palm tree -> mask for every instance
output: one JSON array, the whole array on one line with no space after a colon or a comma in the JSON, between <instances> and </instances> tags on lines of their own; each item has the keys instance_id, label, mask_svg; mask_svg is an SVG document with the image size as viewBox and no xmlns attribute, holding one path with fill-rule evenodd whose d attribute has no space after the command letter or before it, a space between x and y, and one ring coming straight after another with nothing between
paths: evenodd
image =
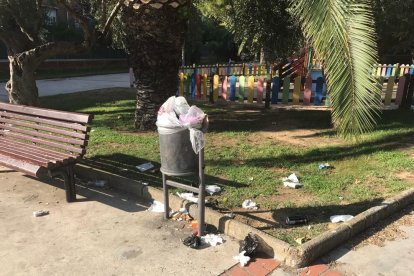
<instances>
[{"instance_id":1,"label":"palm tree","mask_svg":"<svg viewBox=\"0 0 414 276\"><path fill-rule=\"evenodd\" d=\"M298 18L305 35L311 42L318 54L324 62L324 66L328 89L331 98L332 112L332 120L339 133L346 136L354 136L370 130L374 127L380 111L381 103L380 94L381 90L377 79L371 74L373 66L377 61L377 51L372 4L370 0L291 0L291 13Z\"/></svg>"},{"instance_id":2,"label":"palm tree","mask_svg":"<svg viewBox=\"0 0 414 276\"><path fill-rule=\"evenodd\" d=\"M123 20L125 25L126 41L126 46L130 55L130 59L137 84L137 99L135 115L135 128L142 130L146 130L155 128L155 124L157 111L161 104L170 96L175 94L178 82L177 71L180 63L182 47L186 28L186 13L189 1L185 0L130 0L126 1L127 5L123 10Z\"/></svg>"}]
</instances>

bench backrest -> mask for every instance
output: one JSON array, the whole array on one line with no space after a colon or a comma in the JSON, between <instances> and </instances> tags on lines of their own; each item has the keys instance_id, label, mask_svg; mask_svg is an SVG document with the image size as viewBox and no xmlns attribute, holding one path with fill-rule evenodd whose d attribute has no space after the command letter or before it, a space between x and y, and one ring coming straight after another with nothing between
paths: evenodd
<instances>
[{"instance_id":1,"label":"bench backrest","mask_svg":"<svg viewBox=\"0 0 414 276\"><path fill-rule=\"evenodd\" d=\"M57 151L69 153L73 156L81 156L85 154L86 150L85 148L88 142L90 127L87 125L93 120L93 115L47 109L27 106L4 103L0 103L0 138L26 143L35 144L40 147Z\"/></svg>"}]
</instances>

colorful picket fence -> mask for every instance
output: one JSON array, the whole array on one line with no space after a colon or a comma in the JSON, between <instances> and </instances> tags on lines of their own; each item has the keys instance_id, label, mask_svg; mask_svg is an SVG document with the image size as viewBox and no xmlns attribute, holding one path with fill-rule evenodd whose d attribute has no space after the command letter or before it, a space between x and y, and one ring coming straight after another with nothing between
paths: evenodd
<instances>
[{"instance_id":1,"label":"colorful picket fence","mask_svg":"<svg viewBox=\"0 0 414 276\"><path fill-rule=\"evenodd\" d=\"M307 78L293 74L280 78L278 72L272 72L271 66L261 66L250 64L246 68L246 64L234 64L236 65L209 66L205 66L182 68L179 77L178 95L194 99L208 100L213 103L220 99L233 102L265 104L266 107L277 104L310 105L315 105L319 106L324 105L329 106L330 103L329 96L326 92L326 87L322 76L312 78L310 73ZM383 88L382 99L385 106L389 106L392 104L399 106L411 106L412 92L414 88L414 65L397 65L379 65L373 70L374 74L382 79L384 84Z\"/></svg>"}]
</instances>

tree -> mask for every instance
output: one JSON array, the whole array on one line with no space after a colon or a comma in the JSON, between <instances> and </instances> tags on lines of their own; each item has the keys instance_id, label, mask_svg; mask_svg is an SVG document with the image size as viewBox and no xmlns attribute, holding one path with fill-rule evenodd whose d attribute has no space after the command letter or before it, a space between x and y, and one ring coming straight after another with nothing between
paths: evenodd
<instances>
[{"instance_id":1,"label":"tree","mask_svg":"<svg viewBox=\"0 0 414 276\"><path fill-rule=\"evenodd\" d=\"M285 0L280 1L266 0L223 0L205 1L199 0L194 2L205 16L213 18L228 29L234 36L235 41L239 46L239 53L243 52L253 58L260 52L262 58L261 62L267 61L271 61L276 57L285 57L291 54L295 50L301 47L302 40L302 34L298 25L294 22L293 17L288 13L289 2Z\"/></svg>"},{"instance_id":2,"label":"tree","mask_svg":"<svg viewBox=\"0 0 414 276\"><path fill-rule=\"evenodd\" d=\"M187 10L190 1L186 0L135 0L127 2L127 6L123 10L123 18L125 26L126 40L126 46L129 53L131 63L137 83L137 100L135 116L135 128L142 130L154 129L157 112L161 104L170 96L176 93L178 82L177 71L180 64L182 47L186 28L186 23L188 17Z\"/></svg>"},{"instance_id":3,"label":"tree","mask_svg":"<svg viewBox=\"0 0 414 276\"><path fill-rule=\"evenodd\" d=\"M6 45L10 67L10 79L7 83L6 88L9 94L9 101L13 103L29 105L38 105L38 92L34 76L34 72L43 61L50 57L62 54L68 54L77 53L88 50L96 43L97 33L95 27L94 21L88 12L90 5L88 1L76 1L56 0L80 25L83 35L83 40L79 41L72 41L67 37L62 40L55 41L48 35L46 21L47 13L47 9L42 0L0 0L0 40ZM113 16L108 18L105 26L109 25L113 21ZM101 35L104 36L108 27L105 27Z\"/></svg>"},{"instance_id":4,"label":"tree","mask_svg":"<svg viewBox=\"0 0 414 276\"><path fill-rule=\"evenodd\" d=\"M414 62L414 20L412 20L414 8L414 1L398 0L391 1L383 0L374 0L374 12L376 23L377 21L376 28L378 35L378 42L379 54L381 62L392 63L409 63Z\"/></svg>"},{"instance_id":5,"label":"tree","mask_svg":"<svg viewBox=\"0 0 414 276\"><path fill-rule=\"evenodd\" d=\"M327 84L331 99L332 111L332 119L340 134L347 135L356 135L370 130L375 126L381 105L380 88L378 81L371 73L373 64L377 63L377 53L374 20L372 9L372 2L368 0L320 0L316 1L306 0L292 0L291 9L292 14L298 18L306 37L308 38L319 56L323 61Z\"/></svg>"}]
</instances>

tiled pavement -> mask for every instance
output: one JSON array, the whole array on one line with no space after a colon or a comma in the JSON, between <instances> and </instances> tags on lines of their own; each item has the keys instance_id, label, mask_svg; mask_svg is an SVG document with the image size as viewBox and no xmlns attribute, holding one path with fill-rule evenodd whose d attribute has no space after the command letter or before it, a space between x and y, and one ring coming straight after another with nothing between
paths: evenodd
<instances>
[{"instance_id":1,"label":"tiled pavement","mask_svg":"<svg viewBox=\"0 0 414 276\"><path fill-rule=\"evenodd\" d=\"M230 268L219 276L264 276L269 275L273 272L281 272L276 275L289 275L312 276L340 276L344 275L336 271L331 269L326 265L322 264L318 264L301 269L299 269L295 272L291 273L285 273L279 270L280 262L274 259L268 258L256 258L244 267L241 267L239 263Z\"/></svg>"}]
</instances>

